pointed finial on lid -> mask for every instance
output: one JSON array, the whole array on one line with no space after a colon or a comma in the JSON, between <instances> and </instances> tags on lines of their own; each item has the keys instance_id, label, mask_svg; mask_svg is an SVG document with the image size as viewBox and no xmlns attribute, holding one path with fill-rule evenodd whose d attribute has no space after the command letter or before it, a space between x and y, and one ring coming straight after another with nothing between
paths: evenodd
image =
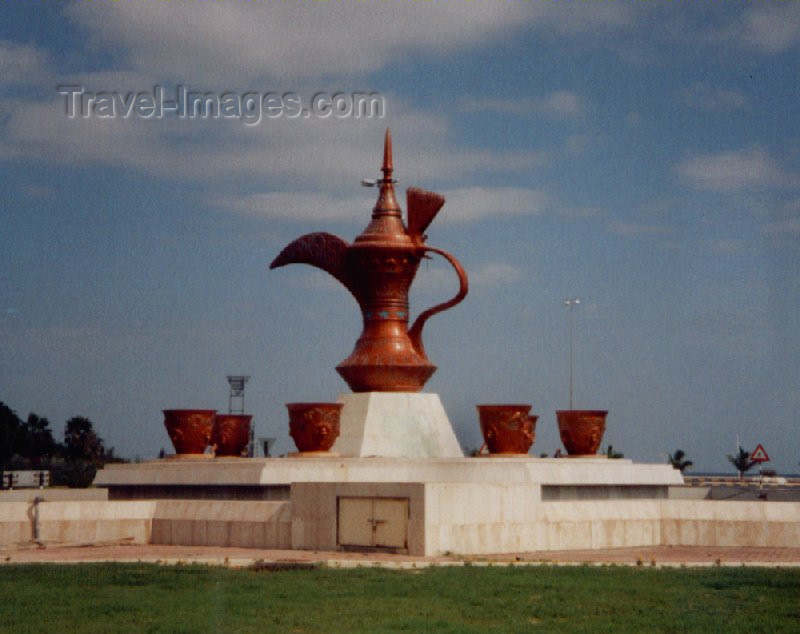
<instances>
[{"instance_id":1,"label":"pointed finial on lid","mask_svg":"<svg viewBox=\"0 0 800 634\"><path fill-rule=\"evenodd\" d=\"M384 180L391 181L393 170L392 147L392 141L390 129L388 127L385 132L384 151L384 156L382 169L384 176Z\"/></svg>"},{"instance_id":2,"label":"pointed finial on lid","mask_svg":"<svg viewBox=\"0 0 800 634\"><path fill-rule=\"evenodd\" d=\"M355 238L354 243L397 244L410 247L412 244L402 219L402 214L395 196L394 184L398 181L392 178L393 167L391 131L387 128L384 139L384 154L382 167L383 177L375 181L367 181L362 184L371 186L377 185L379 189L378 198L372 210L372 218L369 224L361 234Z\"/></svg>"},{"instance_id":3,"label":"pointed finial on lid","mask_svg":"<svg viewBox=\"0 0 800 634\"><path fill-rule=\"evenodd\" d=\"M378 199L373 211L373 217L384 216L388 215L400 217L400 209L395 199L394 184L396 182L392 177L393 169L391 130L387 128L385 135L383 165L381 169L384 177L377 182L380 188Z\"/></svg>"}]
</instances>

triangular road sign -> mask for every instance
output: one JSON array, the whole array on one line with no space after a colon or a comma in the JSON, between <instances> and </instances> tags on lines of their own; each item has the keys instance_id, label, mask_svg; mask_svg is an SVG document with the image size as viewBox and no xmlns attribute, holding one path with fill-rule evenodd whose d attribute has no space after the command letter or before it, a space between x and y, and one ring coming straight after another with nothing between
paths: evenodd
<instances>
[{"instance_id":1,"label":"triangular road sign","mask_svg":"<svg viewBox=\"0 0 800 634\"><path fill-rule=\"evenodd\" d=\"M750 460L754 462L765 462L770 460L764 448L760 443L750 455Z\"/></svg>"}]
</instances>

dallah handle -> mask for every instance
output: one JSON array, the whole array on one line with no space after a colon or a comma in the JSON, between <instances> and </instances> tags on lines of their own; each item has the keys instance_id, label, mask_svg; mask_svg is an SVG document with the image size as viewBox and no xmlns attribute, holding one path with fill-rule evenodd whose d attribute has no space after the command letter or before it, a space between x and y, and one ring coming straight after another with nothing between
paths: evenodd
<instances>
[{"instance_id":1,"label":"dallah handle","mask_svg":"<svg viewBox=\"0 0 800 634\"><path fill-rule=\"evenodd\" d=\"M460 287L458 293L451 299L447 301L429 308L421 313L414 322L409 331L409 336L416 351L423 356L425 356L421 335L425 322L433 315L453 307L462 301L468 292L468 278L466 273L461 265L455 257L449 253L441 249L428 246L423 246L424 251L436 253L444 257L451 265L455 270L459 278Z\"/></svg>"}]
</instances>

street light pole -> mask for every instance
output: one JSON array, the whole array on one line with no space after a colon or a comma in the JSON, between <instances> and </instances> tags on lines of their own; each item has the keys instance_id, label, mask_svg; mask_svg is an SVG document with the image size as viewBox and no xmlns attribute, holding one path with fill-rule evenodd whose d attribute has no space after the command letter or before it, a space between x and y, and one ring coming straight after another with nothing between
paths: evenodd
<instances>
[{"instance_id":1,"label":"street light pole","mask_svg":"<svg viewBox=\"0 0 800 634\"><path fill-rule=\"evenodd\" d=\"M580 298L572 298L564 301L564 303L569 309L569 409L573 410L573 381L574 375L573 371L574 363L574 329L573 306L580 304Z\"/></svg>"}]
</instances>

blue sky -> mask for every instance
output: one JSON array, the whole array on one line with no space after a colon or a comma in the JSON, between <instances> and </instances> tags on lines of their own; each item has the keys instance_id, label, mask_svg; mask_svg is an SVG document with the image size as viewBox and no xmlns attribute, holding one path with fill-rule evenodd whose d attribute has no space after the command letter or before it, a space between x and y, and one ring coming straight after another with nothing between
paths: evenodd
<instances>
[{"instance_id":1,"label":"blue sky","mask_svg":"<svg viewBox=\"0 0 800 634\"><path fill-rule=\"evenodd\" d=\"M449 0L192 2L130 1L112 2L5 2L0 8L0 398L24 417L31 411L49 418L58 431L71 415L90 416L103 438L122 455L148 457L169 446L159 410L172 407L227 408L227 374L250 374L245 400L261 435L278 437L278 452L291 451L284 402L334 399L347 388L333 368L348 355L361 329L356 304L343 288L308 266L268 271L268 264L286 243L301 234L322 229L351 240L367 224L376 191L359 187L360 179L378 176L383 130L392 127L399 190L412 185L443 192L449 201L428 231L429 243L455 253L471 276L471 292L462 304L428 322L425 349L439 369L425 389L439 393L464 447L480 445L476 403L529 402L540 416L533 453L552 452L559 446L554 411L568 406L568 321L564 298L580 297L575 313L575 407L610 409L605 441L638 461L663 461L665 453L684 448L698 471L730 470L724 454L763 443L777 470L796 473L800 459L800 322L800 125L797 118L800 2L516 1ZM251 126L237 118L66 117L65 84L93 93L152 93L155 86L209 93L296 93L306 105L317 93L376 92L384 98L384 118L275 118ZM443 263L424 264L412 293L412 314L455 293L456 278Z\"/></svg>"}]
</instances>

